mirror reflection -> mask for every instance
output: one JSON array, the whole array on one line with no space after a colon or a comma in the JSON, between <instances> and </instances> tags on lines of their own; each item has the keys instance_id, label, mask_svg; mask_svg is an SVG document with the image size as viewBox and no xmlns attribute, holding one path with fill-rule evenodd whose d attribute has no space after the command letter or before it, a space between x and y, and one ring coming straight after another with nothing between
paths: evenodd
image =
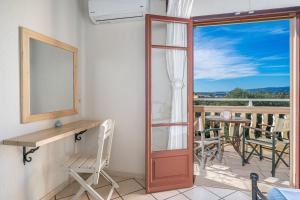
<instances>
[{"instance_id":1,"label":"mirror reflection","mask_svg":"<svg viewBox=\"0 0 300 200\"><path fill-rule=\"evenodd\" d=\"M45 113L63 110L72 109L73 107L73 53L64 49L53 46L34 39L30 38L30 110L31 114Z\"/></svg>"}]
</instances>

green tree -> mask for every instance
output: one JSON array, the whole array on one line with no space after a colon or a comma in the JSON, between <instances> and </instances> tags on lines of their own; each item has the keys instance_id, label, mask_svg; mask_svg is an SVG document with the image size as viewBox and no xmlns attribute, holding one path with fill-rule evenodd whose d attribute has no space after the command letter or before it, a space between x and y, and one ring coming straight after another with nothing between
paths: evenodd
<instances>
[{"instance_id":1,"label":"green tree","mask_svg":"<svg viewBox=\"0 0 300 200\"><path fill-rule=\"evenodd\" d=\"M226 98L252 98L250 97L251 95L251 94L245 90L244 90L240 88L235 88L235 89L227 93L225 97Z\"/></svg>"},{"instance_id":2,"label":"green tree","mask_svg":"<svg viewBox=\"0 0 300 200\"><path fill-rule=\"evenodd\" d=\"M288 99L290 94L281 92L281 93L262 92L258 92L252 93L246 90L244 90L240 88L235 88L235 89L227 93L224 98L231 98L252 99ZM196 104L194 105L203 105L226 106L224 105L231 106L247 106L249 102L245 101L234 101L230 102L226 101L198 101L194 103ZM253 102L254 107L255 106L289 106L289 102L271 102L262 101L258 102Z\"/></svg>"}]
</instances>

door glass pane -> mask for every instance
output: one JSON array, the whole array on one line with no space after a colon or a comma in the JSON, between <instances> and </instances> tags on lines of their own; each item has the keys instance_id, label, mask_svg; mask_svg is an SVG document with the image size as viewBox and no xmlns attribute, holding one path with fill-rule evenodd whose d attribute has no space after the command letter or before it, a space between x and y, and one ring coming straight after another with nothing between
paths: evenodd
<instances>
[{"instance_id":1,"label":"door glass pane","mask_svg":"<svg viewBox=\"0 0 300 200\"><path fill-rule=\"evenodd\" d=\"M152 124L163 123L170 123L187 122L187 56L185 50L178 50L160 49L152 48L152 70L151 74L152 78Z\"/></svg>"},{"instance_id":2,"label":"door glass pane","mask_svg":"<svg viewBox=\"0 0 300 200\"><path fill-rule=\"evenodd\" d=\"M156 21L152 21L152 44L155 45L163 45L172 46L183 47L187 47L187 24L179 23L175 23Z\"/></svg>"},{"instance_id":3,"label":"door glass pane","mask_svg":"<svg viewBox=\"0 0 300 200\"><path fill-rule=\"evenodd\" d=\"M179 149L186 149L187 147L187 130L188 130L187 126L173 126L167 127L169 126L166 126L162 127L153 127L152 130L152 151L174 150Z\"/></svg>"}]
</instances>

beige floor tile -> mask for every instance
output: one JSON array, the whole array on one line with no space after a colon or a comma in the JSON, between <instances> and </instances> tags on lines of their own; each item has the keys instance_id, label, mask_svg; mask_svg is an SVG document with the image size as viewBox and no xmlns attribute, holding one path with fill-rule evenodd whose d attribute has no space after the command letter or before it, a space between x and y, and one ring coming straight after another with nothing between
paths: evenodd
<instances>
[{"instance_id":1,"label":"beige floor tile","mask_svg":"<svg viewBox=\"0 0 300 200\"><path fill-rule=\"evenodd\" d=\"M116 189L121 196L129 194L133 192L139 191L140 190L144 188L137 182L133 179L128 179L130 180L126 180L124 181L118 182L119 186L120 187Z\"/></svg>"},{"instance_id":2,"label":"beige floor tile","mask_svg":"<svg viewBox=\"0 0 300 200\"><path fill-rule=\"evenodd\" d=\"M170 190L172 191L168 191L162 192L152 193L152 194L155 198L159 200L163 200L177 195L180 194L177 190Z\"/></svg>"},{"instance_id":3,"label":"beige floor tile","mask_svg":"<svg viewBox=\"0 0 300 200\"><path fill-rule=\"evenodd\" d=\"M266 182L272 183L276 183L280 181L280 179L275 177L269 177L263 180Z\"/></svg>"},{"instance_id":4,"label":"beige floor tile","mask_svg":"<svg viewBox=\"0 0 300 200\"><path fill-rule=\"evenodd\" d=\"M121 197L125 200L155 200L155 199L151 194L147 194L146 195L145 190L141 190L124 196Z\"/></svg>"},{"instance_id":5,"label":"beige floor tile","mask_svg":"<svg viewBox=\"0 0 300 200\"><path fill-rule=\"evenodd\" d=\"M249 197L252 197L252 192L250 191L240 191L245 194Z\"/></svg>"},{"instance_id":6,"label":"beige floor tile","mask_svg":"<svg viewBox=\"0 0 300 200\"><path fill-rule=\"evenodd\" d=\"M284 181L280 182L280 184L285 186L288 187L290 186L290 182L288 181Z\"/></svg>"},{"instance_id":7,"label":"beige floor tile","mask_svg":"<svg viewBox=\"0 0 300 200\"><path fill-rule=\"evenodd\" d=\"M224 198L224 200L251 200L251 197L250 197L244 193L239 191L236 192Z\"/></svg>"},{"instance_id":8,"label":"beige floor tile","mask_svg":"<svg viewBox=\"0 0 300 200\"><path fill-rule=\"evenodd\" d=\"M283 166L279 166L276 171L276 178L279 179L275 181L271 179L267 179L271 176L270 171L271 163L269 160L265 159L261 161L258 158L254 157L251 158L250 163L243 166L241 164L241 159L238 155L233 149L232 146L229 145L225 147L225 152L223 156L223 164L221 164L215 160L210 161L204 170L200 170L200 174L196 177L195 185L206 186L211 187L226 188L234 190L250 190L251 186L249 176L251 172L255 172L260 176L259 182L271 186L286 187L289 180L289 168ZM285 185L281 184L285 182Z\"/></svg>"},{"instance_id":9,"label":"beige floor tile","mask_svg":"<svg viewBox=\"0 0 300 200\"><path fill-rule=\"evenodd\" d=\"M130 179L130 177L126 177L116 176L111 176L114 181L119 182Z\"/></svg>"},{"instance_id":10,"label":"beige floor tile","mask_svg":"<svg viewBox=\"0 0 300 200\"><path fill-rule=\"evenodd\" d=\"M89 198L88 198L86 193L85 193L81 196L80 200L89 200ZM68 197L60 199L58 200L71 200L73 196L73 195Z\"/></svg>"},{"instance_id":11,"label":"beige floor tile","mask_svg":"<svg viewBox=\"0 0 300 200\"><path fill-rule=\"evenodd\" d=\"M237 191L235 190L221 188L209 187L203 187L213 193L221 198L222 198L231 194Z\"/></svg>"},{"instance_id":12,"label":"beige floor tile","mask_svg":"<svg viewBox=\"0 0 300 200\"><path fill-rule=\"evenodd\" d=\"M192 187L188 188L179 189L177 190L181 193L183 193L196 187L198 186L193 185Z\"/></svg>"},{"instance_id":13,"label":"beige floor tile","mask_svg":"<svg viewBox=\"0 0 300 200\"><path fill-rule=\"evenodd\" d=\"M136 181L145 188L145 179L135 178Z\"/></svg>"},{"instance_id":14,"label":"beige floor tile","mask_svg":"<svg viewBox=\"0 0 300 200\"><path fill-rule=\"evenodd\" d=\"M64 198L72 195L76 194L76 193L80 188L79 184L75 181L73 182L62 190L62 191L57 194L56 197L58 199Z\"/></svg>"},{"instance_id":15,"label":"beige floor tile","mask_svg":"<svg viewBox=\"0 0 300 200\"><path fill-rule=\"evenodd\" d=\"M102 176L101 177L100 175L99 180L97 185L92 185L93 188L98 188L103 187L111 184Z\"/></svg>"},{"instance_id":16,"label":"beige floor tile","mask_svg":"<svg viewBox=\"0 0 300 200\"><path fill-rule=\"evenodd\" d=\"M188 197L191 200L219 200L220 198L214 194L205 189L201 187L197 187L184 193L184 195Z\"/></svg>"},{"instance_id":17,"label":"beige floor tile","mask_svg":"<svg viewBox=\"0 0 300 200\"><path fill-rule=\"evenodd\" d=\"M189 200L187 197L182 194L178 194L180 195L177 195L167 199L168 200Z\"/></svg>"},{"instance_id":18,"label":"beige floor tile","mask_svg":"<svg viewBox=\"0 0 300 200\"><path fill-rule=\"evenodd\" d=\"M105 199L107 198L109 193L111 189L111 186L106 186L99 188L95 189L97 192L98 193ZM120 197L116 191L114 191L112 195L112 199L114 199ZM88 192L88 197L89 195L90 200L94 200L94 199Z\"/></svg>"},{"instance_id":19,"label":"beige floor tile","mask_svg":"<svg viewBox=\"0 0 300 200\"><path fill-rule=\"evenodd\" d=\"M80 173L80 176L84 179L86 179L92 175L91 173Z\"/></svg>"}]
</instances>

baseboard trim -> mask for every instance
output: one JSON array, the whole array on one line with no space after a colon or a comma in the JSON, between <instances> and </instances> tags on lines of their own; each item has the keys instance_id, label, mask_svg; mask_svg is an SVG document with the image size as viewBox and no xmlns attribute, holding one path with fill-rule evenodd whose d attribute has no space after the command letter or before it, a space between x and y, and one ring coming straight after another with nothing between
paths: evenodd
<instances>
[{"instance_id":1,"label":"baseboard trim","mask_svg":"<svg viewBox=\"0 0 300 200\"><path fill-rule=\"evenodd\" d=\"M136 178L140 179L145 178L145 175L144 174L140 174L127 172L118 171L106 169L105 171L109 174L113 176L125 177Z\"/></svg>"},{"instance_id":2,"label":"baseboard trim","mask_svg":"<svg viewBox=\"0 0 300 200\"><path fill-rule=\"evenodd\" d=\"M40 199L41 200L52 200L54 196L64 189L64 188L70 184L70 181L65 181L65 182L61 184L55 188L50 192Z\"/></svg>"}]
</instances>

